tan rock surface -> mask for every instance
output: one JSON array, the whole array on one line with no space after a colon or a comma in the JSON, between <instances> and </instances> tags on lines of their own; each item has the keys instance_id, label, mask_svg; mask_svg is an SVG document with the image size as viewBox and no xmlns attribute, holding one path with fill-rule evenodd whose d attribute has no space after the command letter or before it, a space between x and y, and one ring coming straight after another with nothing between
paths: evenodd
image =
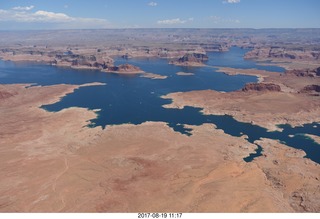
<instances>
[{"instance_id":1,"label":"tan rock surface","mask_svg":"<svg viewBox=\"0 0 320 219\"><path fill-rule=\"evenodd\" d=\"M313 162L307 159L300 159L306 154L302 151L287 147L274 140L268 139L263 139L256 142L264 148L263 152L264 156L258 158L254 161L261 169L265 174L272 187L280 193L282 193L284 198L287 199L291 207L297 212L320 212L320 202L319 204L320 196L320 165Z\"/></svg>"},{"instance_id":2,"label":"tan rock surface","mask_svg":"<svg viewBox=\"0 0 320 219\"><path fill-rule=\"evenodd\" d=\"M183 76L190 76L194 75L194 73L184 72L177 72L176 75Z\"/></svg>"},{"instance_id":3,"label":"tan rock surface","mask_svg":"<svg viewBox=\"0 0 320 219\"><path fill-rule=\"evenodd\" d=\"M281 74L278 72L272 72L263 70L253 69L243 69L224 67L215 67L217 72L222 72L229 75L248 75L257 76L258 78L258 82L265 82L272 83L276 84L280 86L282 91L285 92L298 92L306 86L308 85L315 84L320 84L320 77L298 77L294 75L290 74ZM297 68L301 68L301 65L300 67Z\"/></svg>"},{"instance_id":4,"label":"tan rock surface","mask_svg":"<svg viewBox=\"0 0 320 219\"><path fill-rule=\"evenodd\" d=\"M173 103L163 106L169 108L182 108L185 106L191 106L203 108L203 112L206 114L223 115L227 114L232 116L239 121L253 123L271 130L277 129L276 124L289 124L293 126L303 125L302 124L320 121L320 100L318 96L313 93L303 92L306 88L320 83L320 77L316 76L310 77L299 77L292 74L281 74L277 72L271 72L263 70L253 69L241 69L222 67L218 67L218 72L222 72L229 75L236 75L240 74L247 75L251 75L259 77L259 83L253 84L248 84L241 90L250 90L250 92L243 92L239 91L224 93L211 90L184 92L180 92L169 94L162 98L173 99ZM271 89L262 89L268 85Z\"/></svg>"},{"instance_id":5,"label":"tan rock surface","mask_svg":"<svg viewBox=\"0 0 320 219\"><path fill-rule=\"evenodd\" d=\"M259 82L263 82L266 78L271 77L278 76L281 74L278 72L272 72L263 70L253 69L241 69L237 68L221 67L215 67L213 68L217 68L216 72L222 72L229 75L249 75L256 76L259 78Z\"/></svg>"},{"instance_id":6,"label":"tan rock surface","mask_svg":"<svg viewBox=\"0 0 320 219\"><path fill-rule=\"evenodd\" d=\"M227 114L233 116L237 121L248 122L267 128L271 130L275 130L277 124L290 124L293 126L301 125L307 123L316 122L320 122L320 105L319 96L312 96L301 94L278 92L243 92L239 91L226 93L222 93L211 90L206 90L202 91L180 92L168 94L162 98L172 99L173 103L163 106L167 108L182 108L185 106L191 106L203 108L203 112L206 114L223 115Z\"/></svg>"},{"instance_id":7,"label":"tan rock surface","mask_svg":"<svg viewBox=\"0 0 320 219\"><path fill-rule=\"evenodd\" d=\"M320 137L315 135L309 134L305 134L306 136L312 139L318 144L320 145Z\"/></svg>"},{"instance_id":8,"label":"tan rock surface","mask_svg":"<svg viewBox=\"0 0 320 219\"><path fill-rule=\"evenodd\" d=\"M142 73L140 77L148 78L153 79L166 79L167 77L168 76L162 75L151 73Z\"/></svg>"},{"instance_id":9,"label":"tan rock surface","mask_svg":"<svg viewBox=\"0 0 320 219\"><path fill-rule=\"evenodd\" d=\"M319 51L317 50L301 48L299 50L282 47L260 47L258 46L252 50L247 52L243 58L249 59L253 59L259 61L269 61L269 63L262 63L265 65L277 65L283 67L287 69L295 69L303 67L307 68L314 67L319 67Z\"/></svg>"},{"instance_id":10,"label":"tan rock surface","mask_svg":"<svg viewBox=\"0 0 320 219\"><path fill-rule=\"evenodd\" d=\"M243 138L233 137L226 134L209 124L188 127L193 129L191 137L175 132L164 123L156 122L149 122L139 125L127 125L109 126L104 130L87 128L88 120L95 117L95 113L84 109L76 108L66 109L56 113L47 112L37 107L41 105L55 102L62 96L79 87L71 85L40 86L25 88L25 85L1 85L0 90L17 94L0 101L0 136L1 165L0 172L2 178L0 185L0 212L9 212L159 212L273 212L318 211L319 199L317 191L320 179L315 177L319 172L319 165L303 158L303 153L291 149L276 142L263 140L266 155L251 163L246 163L241 159L254 150L255 146L249 143ZM280 180L281 186L276 185L275 174Z\"/></svg>"}]
</instances>

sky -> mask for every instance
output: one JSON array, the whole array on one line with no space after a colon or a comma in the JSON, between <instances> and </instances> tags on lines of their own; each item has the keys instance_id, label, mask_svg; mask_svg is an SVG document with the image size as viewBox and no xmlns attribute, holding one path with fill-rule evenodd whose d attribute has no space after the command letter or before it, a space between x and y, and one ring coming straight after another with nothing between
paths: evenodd
<instances>
[{"instance_id":1,"label":"sky","mask_svg":"<svg viewBox=\"0 0 320 219\"><path fill-rule=\"evenodd\" d=\"M0 0L0 30L50 29L86 29L109 28L320 28L320 0Z\"/></svg>"}]
</instances>

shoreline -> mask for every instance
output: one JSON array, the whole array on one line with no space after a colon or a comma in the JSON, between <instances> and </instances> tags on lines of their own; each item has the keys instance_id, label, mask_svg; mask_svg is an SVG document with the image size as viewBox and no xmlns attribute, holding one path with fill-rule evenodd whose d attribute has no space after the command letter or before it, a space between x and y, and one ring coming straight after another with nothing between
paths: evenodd
<instances>
[{"instance_id":1,"label":"shoreline","mask_svg":"<svg viewBox=\"0 0 320 219\"><path fill-rule=\"evenodd\" d=\"M206 65L206 64L195 62L182 62L184 63L176 62L169 62L169 64L177 66L190 67L205 67Z\"/></svg>"},{"instance_id":2,"label":"shoreline","mask_svg":"<svg viewBox=\"0 0 320 219\"><path fill-rule=\"evenodd\" d=\"M280 130L277 126L279 124L289 124L294 127L315 122L320 124L320 103L318 106L314 106L313 97L305 95L281 92L250 92L236 91L224 93L211 90L203 90L199 91L194 91L170 93L160 98L171 99L171 103L163 105L164 108L174 108L181 109L187 106L202 108L201 112L207 115L229 115L239 122L251 123L267 129L271 131ZM311 110L309 108L312 105L316 108ZM256 111L260 108L260 112Z\"/></svg>"},{"instance_id":3,"label":"shoreline","mask_svg":"<svg viewBox=\"0 0 320 219\"><path fill-rule=\"evenodd\" d=\"M28 59L18 60L1 57L0 56L0 60L13 62L14 63L18 63L37 64L41 64L46 65L59 67L64 68L69 68L79 70L94 70L107 73L126 74L142 74L146 73L142 70L123 71L123 70L118 71L112 70L108 70L97 67L93 67L84 65L80 66L74 66L76 65L61 63L55 64L49 63L52 61L44 60L36 60ZM131 67L135 67L137 66L133 66Z\"/></svg>"},{"instance_id":4,"label":"shoreline","mask_svg":"<svg viewBox=\"0 0 320 219\"><path fill-rule=\"evenodd\" d=\"M129 71L115 71L92 67L82 66L62 65L55 64L51 64L47 62L41 61L28 60L24 60L16 61L17 60L4 59L0 58L0 60L13 62L13 63L17 62L18 63L36 64L40 64L52 66L55 66L59 68L69 68L79 70L93 70L99 71L102 73L120 74L123 75L140 75L140 77L148 78L153 79L166 79L167 77L168 76L153 73L149 73L142 70L136 71L137 70Z\"/></svg>"},{"instance_id":5,"label":"shoreline","mask_svg":"<svg viewBox=\"0 0 320 219\"><path fill-rule=\"evenodd\" d=\"M147 122L137 125L129 124L113 125L104 130L100 128L89 128L85 126L96 114L82 108L70 108L54 113L45 112L36 106L50 102L68 93L74 86L65 85L27 88L15 85L5 85L7 92L17 92L10 103L1 101L0 105L6 109L0 114L1 120L0 129L3 133L0 142L0 148L2 152L0 174L5 176L2 181L4 186L0 187L0 192L5 192L0 208L1 212L114 212L124 211L131 212L156 211L213 212L297 212L306 211L297 207L301 202L296 196L314 200L304 204L313 211L317 211L319 193L310 191L317 191L319 183L318 173L320 166L316 163L304 158L305 152L288 147L274 140L262 139L257 142L264 148L263 155L248 163L244 162L242 158L254 152L256 145L247 142L243 136L237 137L226 134L212 124L203 124L198 126L186 125L187 128L191 128L192 136L187 136L176 132L164 122ZM23 116L23 121L17 120L18 115ZM230 203L226 207L225 202Z\"/></svg>"},{"instance_id":6,"label":"shoreline","mask_svg":"<svg viewBox=\"0 0 320 219\"><path fill-rule=\"evenodd\" d=\"M266 79L267 78L273 76L279 76L283 73L269 71L265 70L261 70L253 68L249 69L233 68L228 67L212 66L213 68L217 68L216 72L219 72L224 73L228 75L241 75L256 76L258 80L258 83L264 82Z\"/></svg>"}]
</instances>

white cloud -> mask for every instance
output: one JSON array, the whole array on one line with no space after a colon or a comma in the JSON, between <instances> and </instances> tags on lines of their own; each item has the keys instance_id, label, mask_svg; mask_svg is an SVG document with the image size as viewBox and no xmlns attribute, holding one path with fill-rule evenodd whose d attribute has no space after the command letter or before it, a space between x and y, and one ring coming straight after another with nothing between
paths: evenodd
<instances>
[{"instance_id":1,"label":"white cloud","mask_svg":"<svg viewBox=\"0 0 320 219\"><path fill-rule=\"evenodd\" d=\"M223 23L240 23L240 20L238 19L224 18L217 16L210 16L210 20L214 23L216 24Z\"/></svg>"},{"instance_id":2,"label":"white cloud","mask_svg":"<svg viewBox=\"0 0 320 219\"><path fill-rule=\"evenodd\" d=\"M181 20L180 18L176 18L176 19L160 20L156 22L159 24L171 25L176 24L182 24L186 23L186 20Z\"/></svg>"},{"instance_id":3,"label":"white cloud","mask_svg":"<svg viewBox=\"0 0 320 219\"><path fill-rule=\"evenodd\" d=\"M240 3L240 0L224 0L223 3L232 3L230 4L236 3Z\"/></svg>"},{"instance_id":4,"label":"white cloud","mask_svg":"<svg viewBox=\"0 0 320 219\"><path fill-rule=\"evenodd\" d=\"M11 8L14 10L27 11L34 9L33 8L35 7L32 5L30 6L24 6L26 7L19 6Z\"/></svg>"},{"instance_id":5,"label":"white cloud","mask_svg":"<svg viewBox=\"0 0 320 219\"><path fill-rule=\"evenodd\" d=\"M195 18L192 17L188 18L188 21L194 21L194 19Z\"/></svg>"},{"instance_id":6,"label":"white cloud","mask_svg":"<svg viewBox=\"0 0 320 219\"><path fill-rule=\"evenodd\" d=\"M55 22L67 22L77 19L75 18L69 17L68 15L61 13L57 13L45 11L40 10L36 12L31 16L34 20L35 21Z\"/></svg>"},{"instance_id":7,"label":"white cloud","mask_svg":"<svg viewBox=\"0 0 320 219\"><path fill-rule=\"evenodd\" d=\"M40 10L33 13L28 10L4 10L0 9L0 21L14 22L21 23L45 23L56 24L57 27L62 28L106 28L111 26L107 20L103 19L93 18L71 17L66 14L62 13L58 13Z\"/></svg>"},{"instance_id":8,"label":"white cloud","mask_svg":"<svg viewBox=\"0 0 320 219\"><path fill-rule=\"evenodd\" d=\"M158 5L158 3L154 2L149 2L148 5L152 7L154 7Z\"/></svg>"}]
</instances>

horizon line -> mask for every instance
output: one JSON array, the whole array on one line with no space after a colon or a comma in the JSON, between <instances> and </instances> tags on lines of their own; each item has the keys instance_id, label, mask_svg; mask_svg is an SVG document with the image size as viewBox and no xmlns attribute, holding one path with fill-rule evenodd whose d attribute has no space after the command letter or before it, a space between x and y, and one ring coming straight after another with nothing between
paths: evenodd
<instances>
[{"instance_id":1,"label":"horizon line","mask_svg":"<svg viewBox=\"0 0 320 219\"><path fill-rule=\"evenodd\" d=\"M69 28L63 29L0 29L0 31L55 31L76 30L128 30L151 29L155 30L157 29L161 30L162 29L169 29L167 30L174 29L204 29L202 30L209 29L232 30L240 30L244 29L253 30L263 30L288 29L292 30L297 29L310 29L308 30L315 29L320 29L320 27L268 27L260 28L240 27L231 28L227 27L226 28L220 27L193 27L125 27L121 28L78 28L72 29L74 28L67 29Z\"/></svg>"}]
</instances>

